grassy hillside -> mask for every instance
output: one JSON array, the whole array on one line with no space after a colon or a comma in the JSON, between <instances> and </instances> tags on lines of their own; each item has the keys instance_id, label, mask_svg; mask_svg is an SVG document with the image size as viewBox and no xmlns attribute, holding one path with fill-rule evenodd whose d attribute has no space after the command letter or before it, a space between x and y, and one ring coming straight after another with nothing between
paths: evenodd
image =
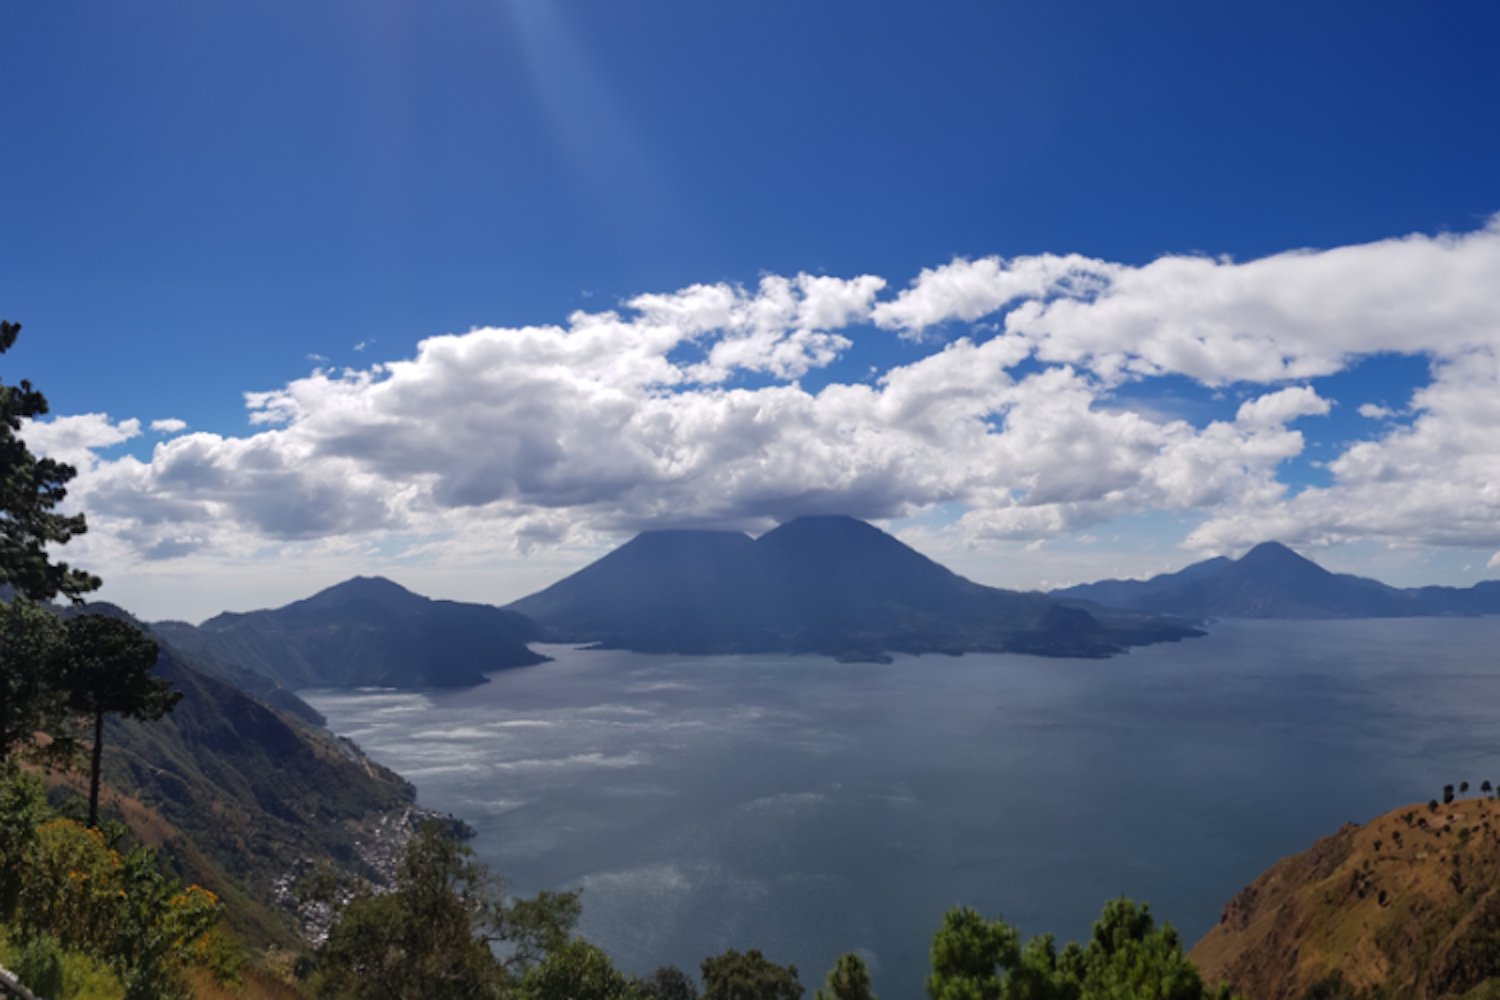
<instances>
[{"instance_id":1,"label":"grassy hillside","mask_svg":"<svg viewBox=\"0 0 1500 1000\"><path fill-rule=\"evenodd\" d=\"M1360 826L1350 824L1298 855L1281 860L1226 905L1220 922L1190 952L1207 981L1225 980L1252 1000L1300 1000L1304 998L1456 998L1500 997L1500 800L1469 797L1432 809L1426 804L1404 806Z\"/></svg>"}]
</instances>

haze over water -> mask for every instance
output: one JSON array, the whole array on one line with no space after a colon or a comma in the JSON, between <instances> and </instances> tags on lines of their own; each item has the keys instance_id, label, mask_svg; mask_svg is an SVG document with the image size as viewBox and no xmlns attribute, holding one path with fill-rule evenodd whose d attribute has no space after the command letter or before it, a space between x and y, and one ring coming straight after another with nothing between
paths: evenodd
<instances>
[{"instance_id":1,"label":"haze over water","mask_svg":"<svg viewBox=\"0 0 1500 1000\"><path fill-rule=\"evenodd\" d=\"M761 948L773 962L795 962L810 992L842 950L858 950L871 962L877 992L892 997L920 996L928 943L944 909L964 902L1034 933L1081 938L1106 899L1121 893L1148 901L1192 943L1216 921L1223 903L1269 864L1352 821L1437 795L1444 782L1500 780L1492 711L1500 701L1500 618L1218 623L1205 638L1098 661L1009 656L899 657L890 665L842 664L816 657L667 657L543 647L557 662L500 673L478 689L421 693L304 691L332 727L417 784L421 804L461 816L476 829L475 854L521 892L582 886L583 932L630 972L673 962L696 974L699 960L728 948Z\"/></svg>"}]
</instances>

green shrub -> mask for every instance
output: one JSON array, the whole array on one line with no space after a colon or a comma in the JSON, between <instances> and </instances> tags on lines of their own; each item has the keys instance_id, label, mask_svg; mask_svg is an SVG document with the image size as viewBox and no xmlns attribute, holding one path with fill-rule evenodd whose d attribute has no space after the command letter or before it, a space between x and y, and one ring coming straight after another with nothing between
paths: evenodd
<instances>
[{"instance_id":1,"label":"green shrub","mask_svg":"<svg viewBox=\"0 0 1500 1000\"><path fill-rule=\"evenodd\" d=\"M37 935L22 945L15 959L15 972L20 981L38 995L47 998L64 996L63 953L57 941L47 935Z\"/></svg>"}]
</instances>

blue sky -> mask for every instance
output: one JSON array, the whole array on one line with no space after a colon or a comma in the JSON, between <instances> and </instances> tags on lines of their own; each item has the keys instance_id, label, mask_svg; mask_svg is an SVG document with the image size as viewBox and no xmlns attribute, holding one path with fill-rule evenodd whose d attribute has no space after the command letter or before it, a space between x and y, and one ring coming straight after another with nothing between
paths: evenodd
<instances>
[{"instance_id":1,"label":"blue sky","mask_svg":"<svg viewBox=\"0 0 1500 1000\"><path fill-rule=\"evenodd\" d=\"M279 602L353 572L383 572L433 594L495 600L517 597L643 526L678 521L758 529L801 510L848 509L883 521L978 580L1023 587L1154 571L1275 534L1336 566L1405 582L1465 582L1497 574L1495 427L1488 427L1500 279L1486 287L1500 213L1500 69L1491 51L1500 20L1494 4L1211 4L431 2L341 3L6 4L0 11L8 58L0 66L0 313L25 325L0 377L33 379L62 419L33 440L81 466L77 496L95 528L75 549L109 581L108 594L153 617ZM989 309L940 293L958 261L971 290L1033 274ZM580 355L575 311L618 314L624 325ZM716 305L687 321L684 289L741 290L735 318ZM475 329L499 331L441 352L418 344ZM1237 265L1302 249L1323 250L1258 270ZM992 347L974 358L936 362L951 344ZM1263 370L1245 360L1262 348L1293 360ZM1201 340L1136 347L1154 329ZM1205 265L1178 274L1152 263L1184 255ZM247 410L245 393L271 393L278 407ZM1236 422L1246 402L1292 391L1258 411ZM528 325L556 341L521 350ZM1380 300L1397 288L1410 313Z\"/></svg>"}]
</instances>

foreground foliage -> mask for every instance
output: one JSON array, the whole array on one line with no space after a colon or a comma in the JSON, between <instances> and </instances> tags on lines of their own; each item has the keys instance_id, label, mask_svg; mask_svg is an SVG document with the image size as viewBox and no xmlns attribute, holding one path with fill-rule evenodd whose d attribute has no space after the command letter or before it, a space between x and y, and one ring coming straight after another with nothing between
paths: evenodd
<instances>
[{"instance_id":1,"label":"foreground foliage","mask_svg":"<svg viewBox=\"0 0 1500 1000\"><path fill-rule=\"evenodd\" d=\"M332 998L421 998L440 996L458 999L510 996L526 973L563 947L579 912L576 893L544 893L532 899L506 902L501 887L439 823L429 823L414 837L398 870L395 887L387 893L364 892L349 903L322 948L315 988L318 996Z\"/></svg>"},{"instance_id":2,"label":"foreground foliage","mask_svg":"<svg viewBox=\"0 0 1500 1000\"><path fill-rule=\"evenodd\" d=\"M815 1000L876 1000L868 971L862 959L852 952L840 956L827 976L824 987L815 994Z\"/></svg>"},{"instance_id":3,"label":"foreground foliage","mask_svg":"<svg viewBox=\"0 0 1500 1000\"><path fill-rule=\"evenodd\" d=\"M118 978L108 965L83 953L66 951L51 936L39 935L31 938L24 945L10 940L0 927L0 960L37 994L50 1000L123 1000L124 990Z\"/></svg>"},{"instance_id":4,"label":"foreground foliage","mask_svg":"<svg viewBox=\"0 0 1500 1000\"><path fill-rule=\"evenodd\" d=\"M767 960L759 950L752 949L744 953L732 950L702 962L704 1000L799 1000L805 991L797 979L797 968L793 965L778 965Z\"/></svg>"},{"instance_id":5,"label":"foreground foliage","mask_svg":"<svg viewBox=\"0 0 1500 1000\"><path fill-rule=\"evenodd\" d=\"M10 927L11 944L21 949L18 963L37 989L57 996L65 965L79 956L112 971L127 1000L165 999L188 996L185 975L189 966L209 958L210 932L219 919L220 906L214 894L195 885L183 886L157 869L155 855L144 847L122 850L118 838L59 815L47 805L41 782L10 765L0 766L0 923ZM215 963L226 976L232 975L232 962L218 956Z\"/></svg>"},{"instance_id":6,"label":"foreground foliage","mask_svg":"<svg viewBox=\"0 0 1500 1000\"><path fill-rule=\"evenodd\" d=\"M1000 920L989 921L968 907L950 910L933 941L927 991L932 1000L1213 1000L1229 1000L1228 989L1208 990L1185 954L1175 930L1169 925L1156 926L1147 906L1122 898L1107 903L1087 945L1071 943L1058 952L1051 935L1036 936L1022 947L1018 931Z\"/></svg>"},{"instance_id":7,"label":"foreground foliage","mask_svg":"<svg viewBox=\"0 0 1500 1000\"><path fill-rule=\"evenodd\" d=\"M318 996L338 1000L440 997L509 1000L700 1000L694 982L678 968L665 966L646 978L633 978L616 969L605 952L572 933L580 911L577 894L542 894L532 899L506 900L500 886L440 824L429 824L410 844L392 892L362 894L346 907L321 951L314 985ZM1207 990L1170 925L1156 925L1147 906L1123 898L1107 903L1088 942L1057 949L1049 935L1022 942L1016 929L964 907L947 912L933 940L927 991L932 1000L1229 1000L1227 989ZM777 964L753 949L728 951L702 961L702 1000L800 1000L806 994L795 966ZM815 1000L876 1000L867 966L857 954L840 955Z\"/></svg>"}]
</instances>

